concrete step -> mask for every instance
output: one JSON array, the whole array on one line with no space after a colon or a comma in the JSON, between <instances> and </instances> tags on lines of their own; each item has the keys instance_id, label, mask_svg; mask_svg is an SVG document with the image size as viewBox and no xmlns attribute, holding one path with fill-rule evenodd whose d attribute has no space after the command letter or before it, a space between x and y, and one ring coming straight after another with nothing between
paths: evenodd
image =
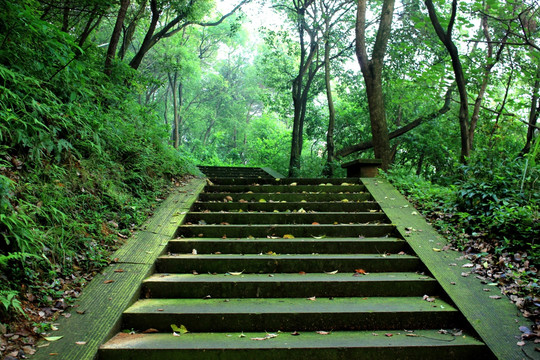
<instances>
[{"instance_id":1,"label":"concrete step","mask_svg":"<svg viewBox=\"0 0 540 360\"><path fill-rule=\"evenodd\" d=\"M377 203L372 201L356 202L288 202L284 203L278 202L250 202L246 203L232 202L201 202L199 201L194 203L192 210L197 212L206 211L218 212L221 211L241 211L246 212L250 211L267 212L274 212L272 211L284 212L288 211L295 212L301 211L312 212L365 212L373 210L380 211L380 207Z\"/></svg>"},{"instance_id":2,"label":"concrete step","mask_svg":"<svg viewBox=\"0 0 540 360\"><path fill-rule=\"evenodd\" d=\"M171 253L178 253L191 254L194 248L198 254L213 254L217 253L228 254L265 254L269 252L288 254L311 254L315 253L324 254L382 254L391 253L396 254L402 251L406 252L410 252L408 245L403 239L393 237L361 238L325 238L320 239L308 238L284 239L280 238L276 239L262 238L246 239L200 238L179 238L169 241L168 250Z\"/></svg>"},{"instance_id":3,"label":"concrete step","mask_svg":"<svg viewBox=\"0 0 540 360\"><path fill-rule=\"evenodd\" d=\"M329 212L308 213L288 212L266 212L262 213L234 212L191 212L185 217L184 224L197 224L201 225L208 224L220 224L225 222L230 224L311 224L315 222L321 224L346 224L387 223L389 222L385 214L381 212L361 212L351 213Z\"/></svg>"},{"instance_id":4,"label":"concrete step","mask_svg":"<svg viewBox=\"0 0 540 360\"><path fill-rule=\"evenodd\" d=\"M397 235L394 225L388 224L367 224L363 225L357 224L352 225L348 224L330 225L326 224L315 225L309 224L300 225L286 224L260 225L256 224L252 225L183 225L179 227L176 233L176 237L182 237L186 238L197 237L201 237L253 238L251 237L264 238L269 236L282 237L286 235L291 235L295 237L380 237Z\"/></svg>"},{"instance_id":5,"label":"concrete step","mask_svg":"<svg viewBox=\"0 0 540 360\"><path fill-rule=\"evenodd\" d=\"M302 193L303 191L310 192L333 193L354 193L365 192L366 190L365 186L361 184L351 184L347 185L335 185L327 186L326 184L322 185L299 185L295 186L267 184L259 185L261 184L243 185L220 185L206 186L204 190L207 193L226 193L224 192L233 193L245 193L250 191L256 193Z\"/></svg>"},{"instance_id":6,"label":"concrete step","mask_svg":"<svg viewBox=\"0 0 540 360\"><path fill-rule=\"evenodd\" d=\"M323 184L340 185L344 183L351 184L363 184L359 178L334 178L330 179L310 178L272 178L252 179L238 178L240 179L228 178L210 177L210 181L215 185L281 185L293 184L300 185L319 185Z\"/></svg>"},{"instance_id":7,"label":"concrete step","mask_svg":"<svg viewBox=\"0 0 540 360\"><path fill-rule=\"evenodd\" d=\"M332 273L289 274L285 273L267 274L243 274L239 275L223 274L218 275L202 274L198 275L186 274L157 273L143 281L143 294L148 297L155 298L196 298L200 299L210 296L214 298L274 298L293 297L308 298L313 296L320 297L375 297L388 296L397 297L412 296L421 297L427 294L431 296L437 295L439 290L438 284L433 278L416 273L371 273L367 275L330 272Z\"/></svg>"},{"instance_id":8,"label":"concrete step","mask_svg":"<svg viewBox=\"0 0 540 360\"><path fill-rule=\"evenodd\" d=\"M485 359L487 353L485 345L467 334L460 336L451 336L451 330L446 334L440 334L439 329L408 331L387 329L378 331L334 331L325 336L313 331L297 333L276 333L277 337L269 338L269 334L264 332L250 333L229 332L217 333L187 333L178 337L169 332L153 334L134 334L120 333L100 349L100 360L147 360L170 359L230 360L245 359L270 360L280 359L299 360L313 359L357 360L387 359L412 359L416 360L433 359ZM252 339L268 339L263 341Z\"/></svg>"},{"instance_id":9,"label":"concrete step","mask_svg":"<svg viewBox=\"0 0 540 360\"><path fill-rule=\"evenodd\" d=\"M361 269L369 273L376 272L410 272L423 271L422 264L416 256L406 255L368 254L328 254L258 255L225 254L215 255L190 255L165 255L158 258L156 264L157 271L163 273L190 273L194 271L200 274L209 273L224 274L228 272L261 273L316 273L329 272L337 270L340 272L354 274L357 269Z\"/></svg>"},{"instance_id":10,"label":"concrete step","mask_svg":"<svg viewBox=\"0 0 540 360\"><path fill-rule=\"evenodd\" d=\"M123 327L140 331L152 328L162 332L167 332L171 330L170 324L183 325L191 332L202 332L279 331L315 331L323 329L336 330L380 330L427 329L454 328L460 325L460 313L445 301L438 299L433 302L424 301L422 297L372 297L360 298L316 298L312 300L305 298L287 298L175 299L145 299L137 301L123 313Z\"/></svg>"},{"instance_id":11,"label":"concrete step","mask_svg":"<svg viewBox=\"0 0 540 360\"><path fill-rule=\"evenodd\" d=\"M199 197L199 201L239 202L245 201L268 202L272 201L275 202L360 202L372 200L370 195L367 193L351 193L347 194L343 193L334 194L324 193L270 193L228 193L202 193Z\"/></svg>"}]
</instances>

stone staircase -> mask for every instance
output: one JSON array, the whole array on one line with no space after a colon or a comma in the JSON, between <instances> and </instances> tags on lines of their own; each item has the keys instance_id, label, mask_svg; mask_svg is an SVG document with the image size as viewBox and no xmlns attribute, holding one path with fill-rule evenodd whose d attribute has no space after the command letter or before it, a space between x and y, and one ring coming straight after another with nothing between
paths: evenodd
<instances>
[{"instance_id":1,"label":"stone staircase","mask_svg":"<svg viewBox=\"0 0 540 360\"><path fill-rule=\"evenodd\" d=\"M140 298L123 313L122 326L126 331L118 334L100 348L99 359L294 359L491 359L491 352L476 336L461 313L452 305L441 288L385 216L359 179L277 179L250 172L241 176L239 172L234 176L212 177L178 230L176 239L170 241L166 253L157 259L155 273L144 281Z\"/></svg>"}]
</instances>

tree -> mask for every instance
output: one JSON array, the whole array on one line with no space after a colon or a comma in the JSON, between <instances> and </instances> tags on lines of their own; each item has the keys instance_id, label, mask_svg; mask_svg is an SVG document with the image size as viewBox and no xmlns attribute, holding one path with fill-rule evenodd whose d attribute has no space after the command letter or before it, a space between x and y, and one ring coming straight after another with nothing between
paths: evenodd
<instances>
[{"instance_id":1,"label":"tree","mask_svg":"<svg viewBox=\"0 0 540 360\"><path fill-rule=\"evenodd\" d=\"M336 117L334 102L332 94L331 82L332 78L331 71L331 58L332 44L336 48L338 48L337 44L341 39L346 38L345 34L350 31L347 27L336 29L340 23L349 12L354 5L354 1L344 0L327 1L319 0L319 6L321 10L321 14L324 20L323 36L324 46L324 58L325 82L326 91L328 106L328 127L326 139L327 147L327 160L322 174L329 177L333 175L335 152L334 132Z\"/></svg>"},{"instance_id":2,"label":"tree","mask_svg":"<svg viewBox=\"0 0 540 360\"><path fill-rule=\"evenodd\" d=\"M168 5L167 3L156 0L150 0L151 16L150 24L138 51L132 59L129 64L133 69L138 69L141 64L143 59L150 49L163 39L170 37L178 33L188 26L193 25L197 25L205 27L220 25L223 21L232 15L245 4L252 0L243 0L228 13L221 16L218 20L211 22L202 22L202 19L209 10L212 4L211 0L197 0L173 2L169 8L170 12L166 18L164 25L158 29L158 25L163 16L162 15Z\"/></svg>"},{"instance_id":3,"label":"tree","mask_svg":"<svg viewBox=\"0 0 540 360\"><path fill-rule=\"evenodd\" d=\"M382 169L387 169L390 163L390 147L384 102L382 79L382 73L386 48L391 31L391 27L394 8L394 0L384 0L382 7L381 16L371 59L368 58L366 46L366 0L359 0L357 9L356 32L356 52L366 86L373 143L376 158L382 159Z\"/></svg>"},{"instance_id":4,"label":"tree","mask_svg":"<svg viewBox=\"0 0 540 360\"><path fill-rule=\"evenodd\" d=\"M121 0L120 8L118 14L116 21L115 26L112 33L107 52L105 62L105 73L110 76L112 71L111 66L114 58L116 54L116 49L119 42L124 21L130 2L130 0Z\"/></svg>"}]
</instances>

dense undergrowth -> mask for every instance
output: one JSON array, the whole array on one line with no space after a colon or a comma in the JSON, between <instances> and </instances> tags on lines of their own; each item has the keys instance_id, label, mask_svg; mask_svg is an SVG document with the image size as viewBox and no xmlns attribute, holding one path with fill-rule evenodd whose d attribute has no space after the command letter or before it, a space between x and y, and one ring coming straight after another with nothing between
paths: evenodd
<instances>
[{"instance_id":1,"label":"dense undergrowth","mask_svg":"<svg viewBox=\"0 0 540 360\"><path fill-rule=\"evenodd\" d=\"M474 270L480 277L499 284L503 293L509 296L523 312L525 316L536 322L536 328L540 330L540 286L538 275L540 260L540 171L534 160L537 153L533 152L528 158L511 161L494 161L488 166L483 161L473 160L468 165L464 165L453 175L438 180L443 184L434 183L424 178L410 173L408 169L396 167L385 175L392 184L403 192L438 230L442 234L451 241L454 248L463 252L467 258L477 264Z\"/></svg>"},{"instance_id":2,"label":"dense undergrowth","mask_svg":"<svg viewBox=\"0 0 540 360\"><path fill-rule=\"evenodd\" d=\"M80 272L89 273L107 264L110 251L122 243L145 218L171 185L183 175L196 170L192 163L167 144L168 132L153 110L137 102L137 92L144 84L129 67L118 64L110 78L103 73L103 50L91 43L80 49L72 36L43 21L23 2L0 2L0 93L0 325L24 310L20 302L31 300L37 304L50 304L64 293L61 278Z\"/></svg>"}]
</instances>

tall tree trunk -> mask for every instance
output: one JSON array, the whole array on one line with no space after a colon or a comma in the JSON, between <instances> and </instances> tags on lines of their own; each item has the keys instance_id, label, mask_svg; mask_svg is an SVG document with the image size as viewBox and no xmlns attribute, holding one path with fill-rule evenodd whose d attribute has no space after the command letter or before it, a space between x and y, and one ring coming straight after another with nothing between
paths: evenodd
<instances>
[{"instance_id":1,"label":"tall tree trunk","mask_svg":"<svg viewBox=\"0 0 540 360\"><path fill-rule=\"evenodd\" d=\"M63 12L62 26L61 31L66 32L68 32L69 28L69 16L70 10L69 1L66 1L64 5Z\"/></svg>"},{"instance_id":2,"label":"tall tree trunk","mask_svg":"<svg viewBox=\"0 0 540 360\"><path fill-rule=\"evenodd\" d=\"M383 62L389 37L390 35L395 0L384 0L382 10L381 17L372 54L372 58L368 59L365 40L366 14L366 6L367 0L359 0L357 9L356 26L356 53L366 86L371 127L373 146L376 158L382 160L382 169L388 169L390 162L390 147L388 129L385 112L384 99L382 87L382 76Z\"/></svg>"},{"instance_id":3,"label":"tall tree trunk","mask_svg":"<svg viewBox=\"0 0 540 360\"><path fill-rule=\"evenodd\" d=\"M171 73L168 73L169 82L172 93L173 111L173 125L172 134L173 146L178 149L179 145L178 114L179 113L178 106L177 85L177 78L178 74L176 71L173 76Z\"/></svg>"},{"instance_id":4,"label":"tall tree trunk","mask_svg":"<svg viewBox=\"0 0 540 360\"><path fill-rule=\"evenodd\" d=\"M131 61L129 65L134 69L138 69L144 57L152 45L152 39L160 16L160 12L157 6L157 0L151 0L150 4L152 15L151 21L148 29L139 50L135 55Z\"/></svg>"},{"instance_id":5,"label":"tall tree trunk","mask_svg":"<svg viewBox=\"0 0 540 360\"><path fill-rule=\"evenodd\" d=\"M99 5L95 5L93 9L91 14L88 19L84 29L78 39L78 43L79 47L82 47L93 30L98 26L102 19L104 15L103 16L103 11L101 11L102 13L98 15L98 13L100 9Z\"/></svg>"},{"instance_id":6,"label":"tall tree trunk","mask_svg":"<svg viewBox=\"0 0 540 360\"><path fill-rule=\"evenodd\" d=\"M122 60L124 59L128 48L132 41L133 37L135 33L136 27L139 20L143 14L146 8L147 0L141 2L140 6L132 20L127 27L124 33L123 40L118 53L118 57Z\"/></svg>"},{"instance_id":7,"label":"tall tree trunk","mask_svg":"<svg viewBox=\"0 0 540 360\"><path fill-rule=\"evenodd\" d=\"M424 0L426 7L427 7L430 19L438 37L446 48L451 58L454 73L460 99L459 121L461 138L461 148L460 161L465 164L471 152L471 146L469 124L468 97L466 87L466 82L461 62L459 56L458 50L452 39L452 32L457 12L457 0L452 0L452 11L450 20L446 32L443 30L433 5L432 0Z\"/></svg>"},{"instance_id":8,"label":"tall tree trunk","mask_svg":"<svg viewBox=\"0 0 540 360\"><path fill-rule=\"evenodd\" d=\"M474 135L477 125L482 102L485 94L490 77L493 68L500 59L503 51L505 47L508 34L506 34L503 38L500 46L495 57L493 53L493 45L491 37L489 33L488 20L487 12L490 6L486 3L486 12L482 18L482 28L484 36L486 40L487 54L487 63L485 67L479 91L473 107L473 113L471 117L469 129L469 146L470 150L473 150L474 140Z\"/></svg>"},{"instance_id":9,"label":"tall tree trunk","mask_svg":"<svg viewBox=\"0 0 540 360\"><path fill-rule=\"evenodd\" d=\"M120 7L117 17L116 21L108 48L105 61L105 74L110 76L112 72L112 62L115 56L117 47L119 42L124 20L126 16L127 10L129 6L130 0L121 0Z\"/></svg>"},{"instance_id":10,"label":"tall tree trunk","mask_svg":"<svg viewBox=\"0 0 540 360\"><path fill-rule=\"evenodd\" d=\"M531 98L531 105L529 111L528 125L528 129L526 139L525 147L521 150L520 155L521 156L530 152L532 142L534 138L534 135L538 118L538 114L540 111L539 97L540 85L540 66L538 66L532 91Z\"/></svg>"},{"instance_id":11,"label":"tall tree trunk","mask_svg":"<svg viewBox=\"0 0 540 360\"><path fill-rule=\"evenodd\" d=\"M330 19L327 15L325 19L325 51L324 56L325 78L326 91L328 104L329 116L327 135L327 162L323 170L323 175L329 177L333 175L335 145L334 142L335 114L335 110L332 93L331 84L330 52L330 41L329 37Z\"/></svg>"},{"instance_id":12,"label":"tall tree trunk","mask_svg":"<svg viewBox=\"0 0 540 360\"><path fill-rule=\"evenodd\" d=\"M306 25L304 16L307 7L312 4L315 0L304 0L301 4L297 4L296 9L298 18L297 23L300 42L300 61L298 75L293 81L292 86L292 93L294 112L290 159L288 177L297 177L300 167L300 162L303 143L303 124L305 116L308 93L315 73L310 70L315 55L317 51L318 45L312 33L310 33L310 37L309 52L306 48L305 31L310 32ZM308 79L304 85L304 78L309 70Z\"/></svg>"}]
</instances>

